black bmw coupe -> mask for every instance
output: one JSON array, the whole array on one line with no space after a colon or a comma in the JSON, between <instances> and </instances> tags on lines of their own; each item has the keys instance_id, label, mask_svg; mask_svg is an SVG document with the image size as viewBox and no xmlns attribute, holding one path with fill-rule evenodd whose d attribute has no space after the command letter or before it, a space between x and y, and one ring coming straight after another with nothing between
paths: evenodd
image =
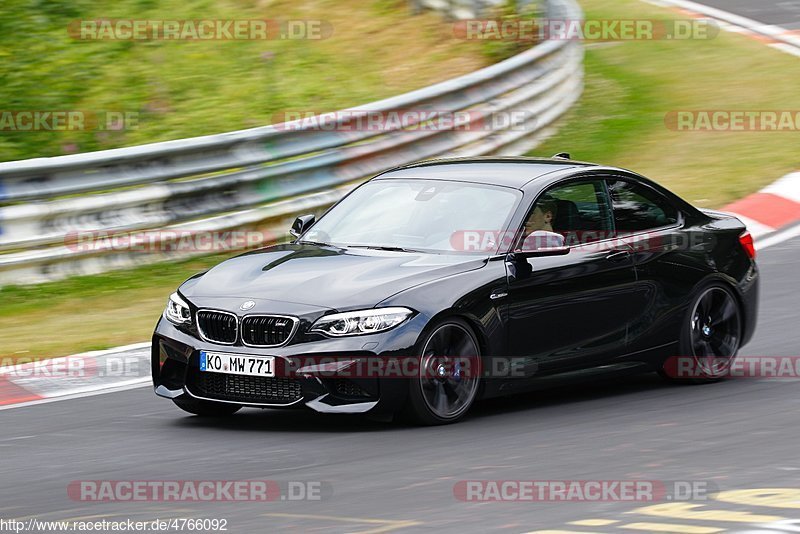
<instances>
[{"instance_id":1,"label":"black bmw coupe","mask_svg":"<svg viewBox=\"0 0 800 534\"><path fill-rule=\"evenodd\" d=\"M192 414L221 416L245 407L304 408L330 413L368 413L381 419L401 414L423 424L452 423L462 418L477 399L530 390L543 380L596 371L657 371L674 381L709 382L725 377L740 347L752 337L757 315L758 277L753 240L740 219L722 213L697 209L658 184L630 171L574 161L563 155L552 158L476 158L427 161L391 169L360 185L316 220L313 215L299 216L291 229L294 241L245 253L187 280L170 297L152 339L152 369L155 392Z\"/></svg>"}]
</instances>

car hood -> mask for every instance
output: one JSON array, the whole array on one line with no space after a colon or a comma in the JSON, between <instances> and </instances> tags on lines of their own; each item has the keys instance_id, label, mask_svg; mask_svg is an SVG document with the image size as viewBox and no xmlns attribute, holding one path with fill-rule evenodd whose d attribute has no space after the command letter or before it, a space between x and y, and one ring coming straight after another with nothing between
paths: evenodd
<instances>
[{"instance_id":1,"label":"car hood","mask_svg":"<svg viewBox=\"0 0 800 534\"><path fill-rule=\"evenodd\" d=\"M199 277L189 280L180 290L187 298L231 297L289 302L341 310L355 307L372 306L405 289L436 279L483 267L488 257L481 256L396 252L367 249L345 249L329 246L286 244L250 252L223 262Z\"/></svg>"}]
</instances>

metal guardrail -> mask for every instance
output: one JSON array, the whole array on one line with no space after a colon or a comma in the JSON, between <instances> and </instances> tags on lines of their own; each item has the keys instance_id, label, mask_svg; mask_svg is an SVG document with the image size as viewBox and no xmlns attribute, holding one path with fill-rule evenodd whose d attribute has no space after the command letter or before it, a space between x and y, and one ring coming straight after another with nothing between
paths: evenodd
<instances>
[{"instance_id":1,"label":"metal guardrail","mask_svg":"<svg viewBox=\"0 0 800 534\"><path fill-rule=\"evenodd\" d=\"M153 230L214 231L256 227L283 236L294 213L324 209L363 180L387 168L430 157L493 154L518 154L534 147L551 132L553 123L576 102L582 91L583 51L579 41L545 41L518 55L478 71L408 93L327 116L337 127L322 129L300 123L287 123L215 135L82 154L0 163L0 285L37 282L184 256L187 252L148 254L97 247L87 250L69 246L69 236L81 231L120 234ZM409 110L429 112L432 117L464 111L471 121L481 121L495 113L514 111L515 120L498 128L428 129L348 129L364 114ZM547 0L549 15L572 20L582 16L575 0Z\"/></svg>"},{"instance_id":2,"label":"metal guardrail","mask_svg":"<svg viewBox=\"0 0 800 534\"><path fill-rule=\"evenodd\" d=\"M438 11L454 19L474 19L480 16L489 9L500 7L504 2L504 0L409 0L415 13L425 9ZM522 2L517 3L519 6Z\"/></svg>"}]
</instances>

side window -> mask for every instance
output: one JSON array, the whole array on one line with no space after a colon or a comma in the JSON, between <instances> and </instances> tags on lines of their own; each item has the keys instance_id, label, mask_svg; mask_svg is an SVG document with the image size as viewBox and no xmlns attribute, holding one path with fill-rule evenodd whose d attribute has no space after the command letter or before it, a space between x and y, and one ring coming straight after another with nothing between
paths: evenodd
<instances>
[{"instance_id":1,"label":"side window","mask_svg":"<svg viewBox=\"0 0 800 534\"><path fill-rule=\"evenodd\" d=\"M572 246L607 239L612 232L611 213L604 182L600 180L582 180L554 186L538 197L527 217L522 232L524 249L532 248L527 245L532 241L531 237L543 232L551 232L563 236L565 245Z\"/></svg>"},{"instance_id":2,"label":"side window","mask_svg":"<svg viewBox=\"0 0 800 534\"><path fill-rule=\"evenodd\" d=\"M608 185L615 219L616 231L625 233L642 231L672 225L678 223L678 210L669 201L656 191L645 186L634 182L621 180L609 180Z\"/></svg>"}]
</instances>

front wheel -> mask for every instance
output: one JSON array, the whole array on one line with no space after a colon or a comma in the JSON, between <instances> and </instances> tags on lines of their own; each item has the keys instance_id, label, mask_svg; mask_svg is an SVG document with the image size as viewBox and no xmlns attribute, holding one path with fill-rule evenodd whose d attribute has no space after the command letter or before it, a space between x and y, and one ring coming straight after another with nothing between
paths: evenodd
<instances>
[{"instance_id":1,"label":"front wheel","mask_svg":"<svg viewBox=\"0 0 800 534\"><path fill-rule=\"evenodd\" d=\"M742 332L742 324L739 304L730 289L720 284L715 284L702 289L693 300L682 328L680 339L681 355L662 370L661 375L673 381L689 383L705 383L718 381L726 377L736 357L741 344Z\"/></svg>"},{"instance_id":2,"label":"front wheel","mask_svg":"<svg viewBox=\"0 0 800 534\"><path fill-rule=\"evenodd\" d=\"M461 319L453 318L442 322L435 326L425 338L421 346L419 372L418 376L409 380L409 398L405 413L415 422L428 425L437 425L453 423L461 419L469 409L476 398L480 381L480 353L477 339L469 325Z\"/></svg>"},{"instance_id":3,"label":"front wheel","mask_svg":"<svg viewBox=\"0 0 800 534\"><path fill-rule=\"evenodd\" d=\"M234 404L206 401L192 398L186 399L173 399L173 401L178 407L187 412L195 415L209 417L218 417L231 415L237 412L242 407Z\"/></svg>"}]
</instances>

